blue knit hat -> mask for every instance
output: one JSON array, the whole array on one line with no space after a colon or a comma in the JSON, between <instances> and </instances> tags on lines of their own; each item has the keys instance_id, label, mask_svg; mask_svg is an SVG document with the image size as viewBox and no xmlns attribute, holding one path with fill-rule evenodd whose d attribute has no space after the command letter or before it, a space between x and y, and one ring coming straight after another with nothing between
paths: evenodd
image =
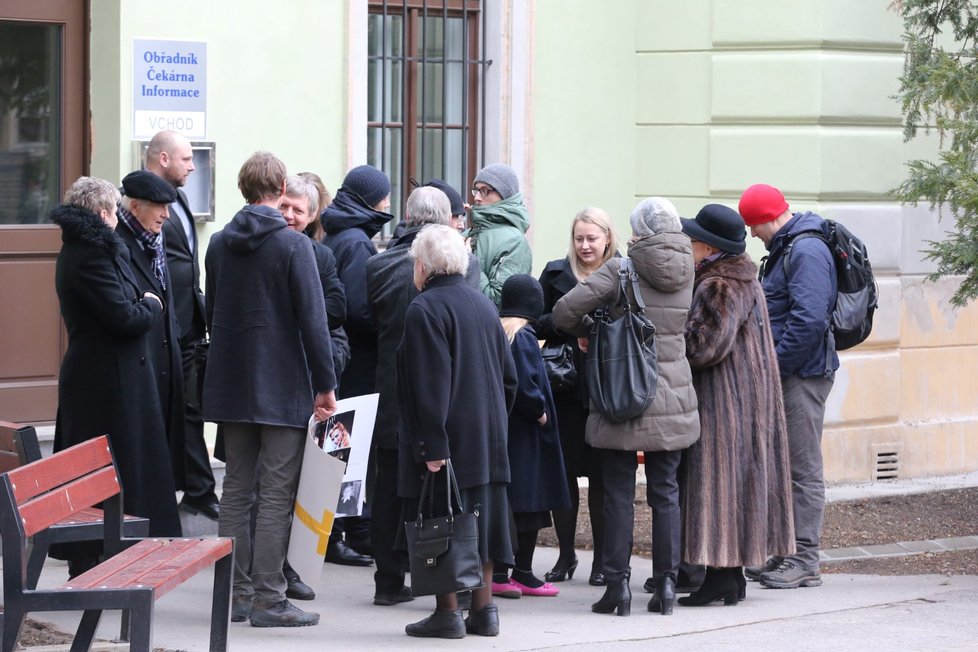
<instances>
[{"instance_id":1,"label":"blue knit hat","mask_svg":"<svg viewBox=\"0 0 978 652\"><path fill-rule=\"evenodd\" d=\"M385 173L371 165L361 165L350 170L344 179L342 188L360 200L366 207L371 208L377 204L391 193L391 182Z\"/></svg>"},{"instance_id":2,"label":"blue knit hat","mask_svg":"<svg viewBox=\"0 0 978 652\"><path fill-rule=\"evenodd\" d=\"M520 192L519 184L519 180L515 172L510 166L503 164L493 164L485 167L479 171L473 182L481 182L490 186L496 190L504 200Z\"/></svg>"}]
</instances>

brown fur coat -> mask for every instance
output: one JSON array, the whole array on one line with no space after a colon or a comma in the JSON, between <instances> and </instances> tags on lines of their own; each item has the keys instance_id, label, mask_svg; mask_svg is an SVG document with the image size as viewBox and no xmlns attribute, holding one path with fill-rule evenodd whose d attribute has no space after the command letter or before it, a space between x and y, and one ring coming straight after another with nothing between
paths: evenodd
<instances>
[{"instance_id":1,"label":"brown fur coat","mask_svg":"<svg viewBox=\"0 0 978 652\"><path fill-rule=\"evenodd\" d=\"M756 278L757 268L746 254L723 258L696 272L693 298L685 330L686 347L699 404L701 439L687 451L685 490L683 494L684 537L684 560L690 563L727 567L762 564L769 555L786 555L794 552L794 540L788 444L780 380L763 291Z\"/></svg>"}]
</instances>

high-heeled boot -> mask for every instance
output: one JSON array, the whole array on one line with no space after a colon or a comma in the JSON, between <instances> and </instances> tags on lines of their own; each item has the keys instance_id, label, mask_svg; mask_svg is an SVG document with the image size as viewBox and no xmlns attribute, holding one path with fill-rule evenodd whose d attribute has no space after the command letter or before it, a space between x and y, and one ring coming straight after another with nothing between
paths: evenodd
<instances>
[{"instance_id":1,"label":"high-heeled boot","mask_svg":"<svg viewBox=\"0 0 978 652\"><path fill-rule=\"evenodd\" d=\"M599 601L592 604L592 611L596 613L610 613L617 611L617 616L630 616L631 592L629 584L630 572L625 572L622 577L617 580L608 580L604 594Z\"/></svg>"},{"instance_id":2,"label":"high-heeled boot","mask_svg":"<svg viewBox=\"0 0 978 652\"><path fill-rule=\"evenodd\" d=\"M676 601L675 578L671 575L663 575L655 579L655 589L653 595L648 604L647 608L649 612L658 612L662 615L671 615Z\"/></svg>"},{"instance_id":3,"label":"high-heeled boot","mask_svg":"<svg viewBox=\"0 0 978 652\"><path fill-rule=\"evenodd\" d=\"M700 589L678 600L679 604L683 606L705 606L722 599L726 606L737 605L739 588L731 569L709 567L704 582Z\"/></svg>"},{"instance_id":4,"label":"high-heeled boot","mask_svg":"<svg viewBox=\"0 0 978 652\"><path fill-rule=\"evenodd\" d=\"M743 567L734 567L729 569L729 571L733 576L738 586L738 600L742 601L746 599L746 595L747 581L745 576Z\"/></svg>"}]
</instances>

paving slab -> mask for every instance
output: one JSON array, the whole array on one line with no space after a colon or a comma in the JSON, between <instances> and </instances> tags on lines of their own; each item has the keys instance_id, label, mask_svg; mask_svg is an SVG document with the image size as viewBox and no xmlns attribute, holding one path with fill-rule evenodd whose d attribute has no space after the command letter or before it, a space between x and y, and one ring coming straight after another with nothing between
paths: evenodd
<instances>
[{"instance_id":1,"label":"paving slab","mask_svg":"<svg viewBox=\"0 0 978 652\"><path fill-rule=\"evenodd\" d=\"M324 565L317 599L299 605L323 614L320 626L294 629L259 629L244 623L231 623L230 648L237 651L271 652L314 649L397 650L623 650L693 650L785 650L909 649L913 650L978 649L978 619L973 615L978 596L978 576L883 577L863 575L823 575L822 587L792 590L772 590L749 582L747 600L734 607L715 606L695 608L677 606L673 616L665 617L645 611L649 596L640 587L652 571L649 559L634 557L631 585L633 591L632 616L625 618L590 613L590 604L599 598L603 590L586 584L591 555L582 551L577 578L560 584L561 595L553 598L498 599L502 635L491 639L468 635L462 642L408 638L403 626L427 616L435 605L431 596L393 607L372 606L373 569ZM164 597L156 605L153 645L169 650L206 651L212 575L207 571ZM33 614L33 618L54 622L63 631L73 631L80 617L78 613ZM50 560L41 579L41 587L60 583L66 576L66 566ZM538 549L534 567L539 575L551 567L558 553L553 548ZM118 629L118 615L105 615L99 633L109 639Z\"/></svg>"}]
</instances>

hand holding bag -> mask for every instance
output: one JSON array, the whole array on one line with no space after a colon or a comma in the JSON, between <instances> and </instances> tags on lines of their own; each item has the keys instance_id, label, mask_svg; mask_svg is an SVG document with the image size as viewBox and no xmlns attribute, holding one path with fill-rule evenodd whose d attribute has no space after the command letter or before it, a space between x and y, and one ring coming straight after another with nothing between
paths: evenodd
<instances>
[{"instance_id":1,"label":"hand holding bag","mask_svg":"<svg viewBox=\"0 0 978 652\"><path fill-rule=\"evenodd\" d=\"M553 391L568 391L578 387L578 371L575 363L574 348L566 342L548 342L541 349L541 356L543 360L545 369Z\"/></svg>"},{"instance_id":2,"label":"hand holding bag","mask_svg":"<svg viewBox=\"0 0 978 652\"><path fill-rule=\"evenodd\" d=\"M629 258L622 258L619 273L619 295L616 305L624 307L625 311L619 318L611 320L607 306L596 311L590 331L585 371L589 397L594 407L604 416L614 422L623 422L640 416L654 399L658 378L655 327L645 316L645 306L638 283L638 276ZM629 282L632 286L635 303L630 302L626 291Z\"/></svg>"},{"instance_id":3,"label":"hand holding bag","mask_svg":"<svg viewBox=\"0 0 978 652\"><path fill-rule=\"evenodd\" d=\"M447 508L446 515L423 517L424 505L427 497L429 516L434 510L434 473L427 472L422 488L416 521L404 522L409 558L412 596L446 594L483 587L482 563L479 553L478 514L463 512L460 495L452 465L449 459L445 467Z\"/></svg>"}]
</instances>

